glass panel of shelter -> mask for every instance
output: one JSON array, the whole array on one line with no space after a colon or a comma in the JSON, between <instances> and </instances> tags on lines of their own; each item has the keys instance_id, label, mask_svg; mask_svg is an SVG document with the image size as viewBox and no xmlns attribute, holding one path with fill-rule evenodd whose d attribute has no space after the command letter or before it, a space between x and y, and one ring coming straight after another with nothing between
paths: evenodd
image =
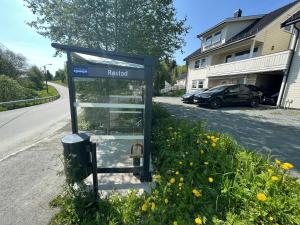
<instances>
[{"instance_id":1,"label":"glass panel of shelter","mask_svg":"<svg viewBox=\"0 0 300 225\"><path fill-rule=\"evenodd\" d=\"M133 159L137 154L141 157L141 153L135 151L137 146L143 152L144 136L144 124L145 94L145 84L144 80L134 80L105 78L101 77L74 77L73 81L76 99L74 103L77 113L77 121L78 131L88 133L91 137L91 141L97 142L97 163L98 167L103 167L107 168L114 167L133 167ZM95 64L102 57L87 56L85 60L82 56L76 62L84 64L87 59L93 59ZM113 64L115 62L106 60L105 64L109 63ZM118 60L118 66L123 63ZM133 67L136 65L129 65Z\"/></svg>"}]
</instances>

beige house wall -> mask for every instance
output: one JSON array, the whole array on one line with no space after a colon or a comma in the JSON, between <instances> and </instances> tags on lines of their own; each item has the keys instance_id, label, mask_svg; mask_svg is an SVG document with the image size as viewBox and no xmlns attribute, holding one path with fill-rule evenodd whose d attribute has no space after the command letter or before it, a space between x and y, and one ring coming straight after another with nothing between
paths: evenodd
<instances>
[{"instance_id":1,"label":"beige house wall","mask_svg":"<svg viewBox=\"0 0 300 225\"><path fill-rule=\"evenodd\" d=\"M292 35L292 33L288 32L281 28L281 24L286 20L292 15L298 11L300 10L300 2L293 7L289 10L284 13L275 20L264 29L256 35L255 40L256 40L263 43L261 54L262 55L272 54L275 53L288 50L289 48L290 42Z\"/></svg>"}]
</instances>

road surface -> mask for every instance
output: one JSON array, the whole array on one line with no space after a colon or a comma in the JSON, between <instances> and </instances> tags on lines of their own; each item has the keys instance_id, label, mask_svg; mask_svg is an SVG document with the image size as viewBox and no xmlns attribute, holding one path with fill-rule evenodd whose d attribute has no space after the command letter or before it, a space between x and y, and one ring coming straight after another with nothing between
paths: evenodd
<instances>
[{"instance_id":1,"label":"road surface","mask_svg":"<svg viewBox=\"0 0 300 225\"><path fill-rule=\"evenodd\" d=\"M35 106L3 112L0 112L0 141L1 139L0 151L0 225L38 225L47 224L54 212L48 208L48 204L49 200L58 193L63 182L63 177L57 175L62 169L62 164L59 158L62 152L60 138L70 130L66 127L69 122L69 117L68 88L55 84L51 84L59 91L61 98L53 102Z\"/></svg>"},{"instance_id":2,"label":"road surface","mask_svg":"<svg viewBox=\"0 0 300 225\"><path fill-rule=\"evenodd\" d=\"M0 163L5 158L36 142L48 136L56 130L62 127L66 121L65 119L69 117L68 88L52 83L51 84L59 91L61 98L53 102L48 103L35 106L2 112L0 112L0 138L1 142L0 149Z\"/></svg>"}]
</instances>

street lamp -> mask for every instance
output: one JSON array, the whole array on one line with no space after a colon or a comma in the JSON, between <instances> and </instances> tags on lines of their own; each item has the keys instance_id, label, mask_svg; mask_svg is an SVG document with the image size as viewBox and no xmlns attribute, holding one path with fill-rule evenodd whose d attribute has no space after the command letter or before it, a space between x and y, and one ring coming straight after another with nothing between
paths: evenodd
<instances>
[{"instance_id":1,"label":"street lamp","mask_svg":"<svg viewBox=\"0 0 300 225\"><path fill-rule=\"evenodd\" d=\"M48 88L47 79L47 75L46 66L53 65L51 64L47 64L41 67L44 67L44 72L46 84L46 89L48 94Z\"/></svg>"}]
</instances>

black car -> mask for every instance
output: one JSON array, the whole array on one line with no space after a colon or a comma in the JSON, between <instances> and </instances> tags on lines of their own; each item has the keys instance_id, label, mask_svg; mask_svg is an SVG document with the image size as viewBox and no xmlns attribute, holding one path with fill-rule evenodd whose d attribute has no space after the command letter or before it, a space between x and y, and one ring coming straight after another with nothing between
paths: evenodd
<instances>
[{"instance_id":1,"label":"black car","mask_svg":"<svg viewBox=\"0 0 300 225\"><path fill-rule=\"evenodd\" d=\"M237 84L235 85L224 85L215 87L208 90L197 96L196 100L199 105L207 105L212 108L216 109L222 106L227 106L232 105L230 106L239 105L249 105L252 107L257 107L260 101L260 95L259 91L255 91L251 88L248 87L248 85L241 84Z\"/></svg>"},{"instance_id":2,"label":"black car","mask_svg":"<svg viewBox=\"0 0 300 225\"><path fill-rule=\"evenodd\" d=\"M196 90L194 91L189 93L185 93L182 97L182 101L186 103L193 103L194 101L194 96L202 93L206 90L208 89L198 89L200 90Z\"/></svg>"},{"instance_id":3,"label":"black car","mask_svg":"<svg viewBox=\"0 0 300 225\"><path fill-rule=\"evenodd\" d=\"M274 94L273 94L270 95L266 94L263 96L262 101L263 104L272 105L276 105L279 94L279 92L278 92Z\"/></svg>"}]
</instances>

